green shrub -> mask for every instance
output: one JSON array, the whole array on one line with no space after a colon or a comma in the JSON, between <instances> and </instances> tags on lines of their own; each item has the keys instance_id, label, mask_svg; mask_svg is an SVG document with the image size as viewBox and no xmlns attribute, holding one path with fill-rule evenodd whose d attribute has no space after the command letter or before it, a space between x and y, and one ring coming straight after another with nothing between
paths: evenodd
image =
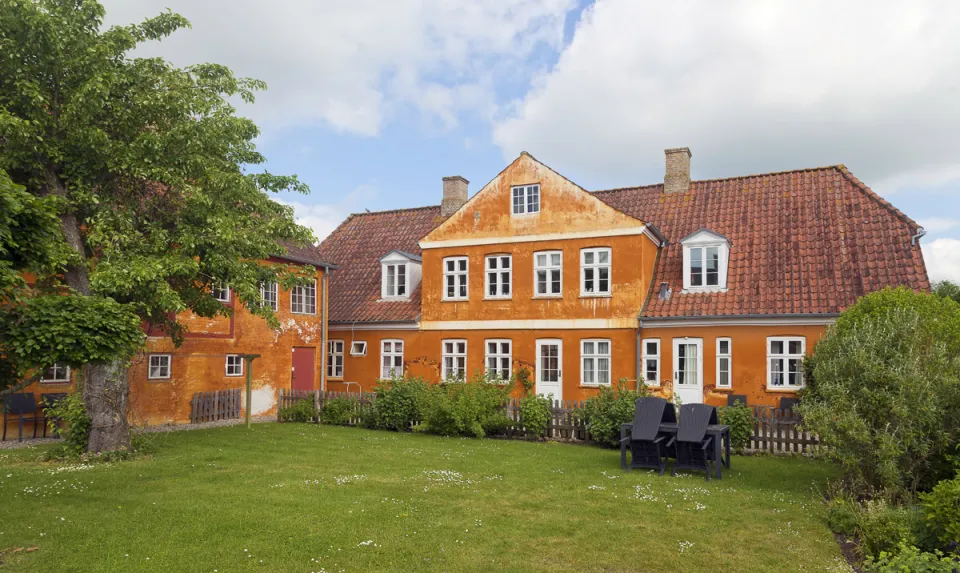
<instances>
[{"instance_id":1,"label":"green shrub","mask_svg":"<svg viewBox=\"0 0 960 573\"><path fill-rule=\"evenodd\" d=\"M393 379L381 381L376 389L376 398L367 412L364 425L371 428L401 431L406 430L423 418L423 411L427 397L428 385L420 378L393 378Z\"/></svg>"},{"instance_id":2,"label":"green shrub","mask_svg":"<svg viewBox=\"0 0 960 573\"><path fill-rule=\"evenodd\" d=\"M960 472L954 479L942 481L929 492L920 494L920 499L925 523L936 540L945 546L954 543L960 543Z\"/></svg>"},{"instance_id":3,"label":"green shrub","mask_svg":"<svg viewBox=\"0 0 960 573\"><path fill-rule=\"evenodd\" d=\"M648 395L646 385L641 385L639 392L626 388L626 380L620 380L616 389L608 387L601 387L598 394L589 398L584 405L581 415L594 441L610 447L619 447L621 425L633 421L635 409L635 403L637 399Z\"/></svg>"},{"instance_id":4,"label":"green shrub","mask_svg":"<svg viewBox=\"0 0 960 573\"><path fill-rule=\"evenodd\" d=\"M510 392L508 387L487 383L484 375L480 374L467 382L453 382L428 386L423 405L423 422L415 430L450 436L460 435L480 437L501 431L512 424L506 415L505 404Z\"/></svg>"},{"instance_id":5,"label":"green shrub","mask_svg":"<svg viewBox=\"0 0 960 573\"><path fill-rule=\"evenodd\" d=\"M808 365L812 375L799 407L805 429L818 435L828 455L843 465L852 493L870 498L878 493L892 499L910 500L915 492L925 490L954 474L948 462L952 447L960 440L960 305L948 298L898 288L872 293L844 312L819 343Z\"/></svg>"},{"instance_id":6,"label":"green shrub","mask_svg":"<svg viewBox=\"0 0 960 573\"><path fill-rule=\"evenodd\" d=\"M521 423L525 429L528 435L536 437L543 437L549 424L551 413L551 399L546 397L530 394L521 398L519 403L521 416Z\"/></svg>"},{"instance_id":7,"label":"green shrub","mask_svg":"<svg viewBox=\"0 0 960 573\"><path fill-rule=\"evenodd\" d=\"M310 421L317 416L314 406L313 401L309 399L301 399L291 406L280 408L278 411L278 418L280 422L295 422L304 423Z\"/></svg>"},{"instance_id":8,"label":"green shrub","mask_svg":"<svg viewBox=\"0 0 960 573\"><path fill-rule=\"evenodd\" d=\"M955 573L960 568L960 564L957 560L945 557L939 552L928 553L920 551L917 547L901 542L895 551L882 551L877 558L868 557L863 565L863 573Z\"/></svg>"},{"instance_id":9,"label":"green shrub","mask_svg":"<svg viewBox=\"0 0 960 573\"><path fill-rule=\"evenodd\" d=\"M827 524L832 532L852 536L856 533L859 517L859 504L844 497L834 497L826 501L826 516Z\"/></svg>"},{"instance_id":10,"label":"green shrub","mask_svg":"<svg viewBox=\"0 0 960 573\"><path fill-rule=\"evenodd\" d=\"M910 545L916 545L918 541L918 533L922 526L920 512L913 508L899 507L892 505L881 499L873 499L862 504L856 513L857 517L856 533L859 543L859 551L865 556L876 556L884 552L894 552L900 543L904 542Z\"/></svg>"},{"instance_id":11,"label":"green shrub","mask_svg":"<svg viewBox=\"0 0 960 573\"><path fill-rule=\"evenodd\" d=\"M356 412L358 403L356 399L345 397L337 397L325 401L321 408L320 417L321 422L325 424L336 425L349 425Z\"/></svg>"},{"instance_id":12,"label":"green shrub","mask_svg":"<svg viewBox=\"0 0 960 573\"><path fill-rule=\"evenodd\" d=\"M81 387L73 392L68 394L47 411L50 418L47 423L54 436L61 436L64 440L64 455L78 456L85 453L90 433L91 421L87 415L82 396Z\"/></svg>"},{"instance_id":13,"label":"green shrub","mask_svg":"<svg viewBox=\"0 0 960 573\"><path fill-rule=\"evenodd\" d=\"M730 438L732 448L738 452L742 452L745 448L749 446L753 435L754 422L752 409L744 403L736 403L735 405L724 407L719 409L719 417L721 424L730 425Z\"/></svg>"}]
</instances>

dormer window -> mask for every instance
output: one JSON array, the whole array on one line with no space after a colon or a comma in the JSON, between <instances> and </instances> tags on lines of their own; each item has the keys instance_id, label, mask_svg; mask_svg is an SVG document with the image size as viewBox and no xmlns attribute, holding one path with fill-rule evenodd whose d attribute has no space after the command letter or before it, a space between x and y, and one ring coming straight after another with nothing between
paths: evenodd
<instances>
[{"instance_id":1,"label":"dormer window","mask_svg":"<svg viewBox=\"0 0 960 573\"><path fill-rule=\"evenodd\" d=\"M727 269L729 257L729 242L724 236L706 229L702 229L682 239L683 253L684 291L697 292L727 290Z\"/></svg>"},{"instance_id":2,"label":"dormer window","mask_svg":"<svg viewBox=\"0 0 960 573\"><path fill-rule=\"evenodd\" d=\"M526 185L512 187L512 215L521 215L539 213L540 209L540 189L538 184Z\"/></svg>"},{"instance_id":3,"label":"dormer window","mask_svg":"<svg viewBox=\"0 0 960 573\"><path fill-rule=\"evenodd\" d=\"M410 294L420 282L421 274L421 257L413 254L395 250L389 253L380 259L382 267L382 276L381 299L386 301L393 300L399 300L404 301L409 300Z\"/></svg>"}]
</instances>

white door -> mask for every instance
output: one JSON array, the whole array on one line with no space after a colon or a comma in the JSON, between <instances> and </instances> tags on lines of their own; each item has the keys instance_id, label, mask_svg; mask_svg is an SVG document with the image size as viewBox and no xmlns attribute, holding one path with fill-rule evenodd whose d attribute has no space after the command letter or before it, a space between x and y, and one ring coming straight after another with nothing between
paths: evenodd
<instances>
[{"instance_id":1,"label":"white door","mask_svg":"<svg viewBox=\"0 0 960 573\"><path fill-rule=\"evenodd\" d=\"M562 400L562 341L554 339L541 339L536 341L537 360L536 365L536 393L545 396L552 394L554 400Z\"/></svg>"},{"instance_id":2,"label":"white door","mask_svg":"<svg viewBox=\"0 0 960 573\"><path fill-rule=\"evenodd\" d=\"M682 404L697 403L703 403L703 346L702 339L684 338L673 339L674 389L675 395L679 397Z\"/></svg>"}]
</instances>

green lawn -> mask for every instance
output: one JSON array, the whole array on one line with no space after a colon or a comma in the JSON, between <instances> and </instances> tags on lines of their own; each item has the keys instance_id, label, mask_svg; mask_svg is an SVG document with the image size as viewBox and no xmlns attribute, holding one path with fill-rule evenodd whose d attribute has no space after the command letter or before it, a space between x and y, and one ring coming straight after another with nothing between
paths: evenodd
<instances>
[{"instance_id":1,"label":"green lawn","mask_svg":"<svg viewBox=\"0 0 960 573\"><path fill-rule=\"evenodd\" d=\"M406 571L595 571L718 572L845 571L841 553L824 523L816 492L832 474L830 466L808 460L765 457L734 457L732 470L720 481L705 482L701 474L673 478L648 472L621 472L618 452L587 446L512 441L445 438L325 426L264 424L155 435L152 455L134 461L83 468L74 464L38 463L39 450L0 451L0 544L2 571L313 572Z\"/></svg>"}]
</instances>

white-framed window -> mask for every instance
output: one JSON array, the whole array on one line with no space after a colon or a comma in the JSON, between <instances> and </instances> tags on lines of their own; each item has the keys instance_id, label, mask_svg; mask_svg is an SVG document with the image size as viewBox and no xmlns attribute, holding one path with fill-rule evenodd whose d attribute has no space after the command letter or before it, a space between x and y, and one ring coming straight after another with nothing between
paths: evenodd
<instances>
[{"instance_id":1,"label":"white-framed window","mask_svg":"<svg viewBox=\"0 0 960 573\"><path fill-rule=\"evenodd\" d=\"M716 386L719 388L732 388L732 342L731 338L723 338L717 338L716 343L716 372L717 377Z\"/></svg>"},{"instance_id":2,"label":"white-framed window","mask_svg":"<svg viewBox=\"0 0 960 573\"><path fill-rule=\"evenodd\" d=\"M645 384L649 386L660 386L660 363L661 365L660 339L642 339L642 352L643 374Z\"/></svg>"},{"instance_id":3,"label":"white-framed window","mask_svg":"<svg viewBox=\"0 0 960 573\"><path fill-rule=\"evenodd\" d=\"M452 381L465 381L466 375L467 341L462 339L446 339L442 341L442 376L443 380Z\"/></svg>"},{"instance_id":4,"label":"white-framed window","mask_svg":"<svg viewBox=\"0 0 960 573\"><path fill-rule=\"evenodd\" d=\"M586 339L581 341L581 384L586 386L611 385L611 341L607 339Z\"/></svg>"},{"instance_id":5,"label":"white-framed window","mask_svg":"<svg viewBox=\"0 0 960 573\"><path fill-rule=\"evenodd\" d=\"M211 286L211 295L220 302L229 303L231 299L231 291L229 287L226 283L216 283Z\"/></svg>"},{"instance_id":6,"label":"white-framed window","mask_svg":"<svg viewBox=\"0 0 960 573\"><path fill-rule=\"evenodd\" d=\"M513 215L518 215L539 213L540 209L540 188L538 183L531 185L525 185L512 187L512 211Z\"/></svg>"},{"instance_id":7,"label":"white-framed window","mask_svg":"<svg viewBox=\"0 0 960 573\"><path fill-rule=\"evenodd\" d=\"M509 339L487 339L485 342L485 354L486 374L488 381L501 382L505 382L510 380L512 373L512 341Z\"/></svg>"},{"instance_id":8,"label":"white-framed window","mask_svg":"<svg viewBox=\"0 0 960 573\"><path fill-rule=\"evenodd\" d=\"M225 375L229 377L238 377L244 375L244 361L241 355L230 354L226 356L225 365Z\"/></svg>"},{"instance_id":9,"label":"white-framed window","mask_svg":"<svg viewBox=\"0 0 960 573\"><path fill-rule=\"evenodd\" d=\"M498 254L500 255L486 255L485 260L486 271L485 274L485 298L511 298L512 294L512 255Z\"/></svg>"},{"instance_id":10,"label":"white-framed window","mask_svg":"<svg viewBox=\"0 0 960 573\"><path fill-rule=\"evenodd\" d=\"M397 376L403 376L403 353L404 341L396 339L381 340L381 366L380 379L388 379Z\"/></svg>"},{"instance_id":11,"label":"white-framed window","mask_svg":"<svg viewBox=\"0 0 960 573\"><path fill-rule=\"evenodd\" d=\"M727 271L729 256L729 243L725 237L708 230L703 229L681 240L683 252L684 290L701 291L722 290L727 287Z\"/></svg>"},{"instance_id":12,"label":"white-framed window","mask_svg":"<svg viewBox=\"0 0 960 573\"><path fill-rule=\"evenodd\" d=\"M350 354L353 356L365 356L367 351L367 341L352 341L350 348Z\"/></svg>"},{"instance_id":13,"label":"white-framed window","mask_svg":"<svg viewBox=\"0 0 960 573\"><path fill-rule=\"evenodd\" d=\"M278 310L278 283L270 281L272 282L261 283L260 288L260 292L263 306L271 308L274 312Z\"/></svg>"},{"instance_id":14,"label":"white-framed window","mask_svg":"<svg viewBox=\"0 0 960 573\"><path fill-rule=\"evenodd\" d=\"M327 376L330 378L343 378L344 372L344 340L328 340L328 347Z\"/></svg>"},{"instance_id":15,"label":"white-framed window","mask_svg":"<svg viewBox=\"0 0 960 573\"><path fill-rule=\"evenodd\" d=\"M41 377L41 382L51 383L70 382L70 367L61 363L55 363L48 367L44 368Z\"/></svg>"},{"instance_id":16,"label":"white-framed window","mask_svg":"<svg viewBox=\"0 0 960 573\"><path fill-rule=\"evenodd\" d=\"M171 379L171 366L172 358L170 354L150 354L148 358L148 379L156 380L157 379Z\"/></svg>"},{"instance_id":17,"label":"white-framed window","mask_svg":"<svg viewBox=\"0 0 960 573\"><path fill-rule=\"evenodd\" d=\"M317 310L317 297L316 280L314 279L311 284L296 286L291 290L291 312L295 314L316 314Z\"/></svg>"},{"instance_id":18,"label":"white-framed window","mask_svg":"<svg viewBox=\"0 0 960 573\"><path fill-rule=\"evenodd\" d=\"M581 296L609 295L611 291L610 275L611 271L611 248L602 248L581 249Z\"/></svg>"},{"instance_id":19,"label":"white-framed window","mask_svg":"<svg viewBox=\"0 0 960 573\"><path fill-rule=\"evenodd\" d=\"M469 277L468 264L469 264L468 257L461 256L457 257L448 257L443 259L444 267L444 293L442 298L445 300L466 300L468 297L468 281Z\"/></svg>"},{"instance_id":20,"label":"white-framed window","mask_svg":"<svg viewBox=\"0 0 960 573\"><path fill-rule=\"evenodd\" d=\"M789 390L802 388L804 384L802 363L805 355L805 337L767 337L768 389L785 389Z\"/></svg>"},{"instance_id":21,"label":"white-framed window","mask_svg":"<svg viewBox=\"0 0 960 573\"><path fill-rule=\"evenodd\" d=\"M382 298L404 298L409 297L408 288L408 277L407 273L408 265L405 263L391 263L383 265L383 287Z\"/></svg>"},{"instance_id":22,"label":"white-framed window","mask_svg":"<svg viewBox=\"0 0 960 573\"><path fill-rule=\"evenodd\" d=\"M534 253L534 264L535 296L540 297L553 297L562 296L562 251L543 251Z\"/></svg>"}]
</instances>

